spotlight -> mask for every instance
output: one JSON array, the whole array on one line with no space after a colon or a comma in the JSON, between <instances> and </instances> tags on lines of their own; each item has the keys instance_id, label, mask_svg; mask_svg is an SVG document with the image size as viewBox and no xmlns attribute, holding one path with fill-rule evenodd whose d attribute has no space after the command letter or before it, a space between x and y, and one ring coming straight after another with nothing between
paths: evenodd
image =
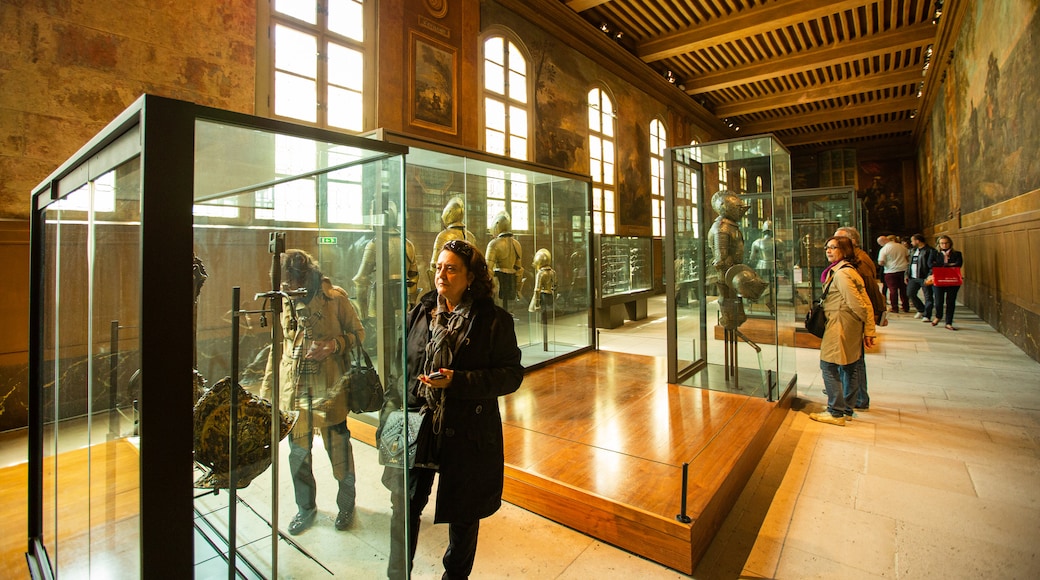
<instances>
[{"instance_id":1,"label":"spotlight","mask_svg":"<svg viewBox=\"0 0 1040 580\"><path fill-rule=\"evenodd\" d=\"M912 111L911 110L910 117L912 119L916 118L917 114L917 110L916 109Z\"/></svg>"},{"instance_id":2,"label":"spotlight","mask_svg":"<svg viewBox=\"0 0 1040 580\"><path fill-rule=\"evenodd\" d=\"M673 72L674 71L668 70L664 75L666 79L669 83L674 84L676 83L676 78Z\"/></svg>"},{"instance_id":3,"label":"spotlight","mask_svg":"<svg viewBox=\"0 0 1040 580\"><path fill-rule=\"evenodd\" d=\"M620 42L624 34L623 32L619 31L613 35L613 39L618 42Z\"/></svg>"},{"instance_id":4,"label":"spotlight","mask_svg":"<svg viewBox=\"0 0 1040 580\"><path fill-rule=\"evenodd\" d=\"M610 31L610 26L605 22L604 22L600 24L599 28L602 32L607 33L611 32Z\"/></svg>"},{"instance_id":5,"label":"spotlight","mask_svg":"<svg viewBox=\"0 0 1040 580\"><path fill-rule=\"evenodd\" d=\"M934 9L932 23L936 25L939 21L943 13L943 0L936 0L934 5Z\"/></svg>"}]
</instances>

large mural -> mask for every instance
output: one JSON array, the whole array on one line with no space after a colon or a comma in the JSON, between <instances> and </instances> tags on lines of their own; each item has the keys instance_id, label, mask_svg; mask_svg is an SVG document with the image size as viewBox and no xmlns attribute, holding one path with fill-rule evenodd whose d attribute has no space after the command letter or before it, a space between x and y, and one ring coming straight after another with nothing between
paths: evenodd
<instances>
[{"instance_id":1,"label":"large mural","mask_svg":"<svg viewBox=\"0 0 1040 580\"><path fill-rule=\"evenodd\" d=\"M951 130L956 132L960 204L962 213L970 213L1033 190L1040 182L1040 110L1040 20L1037 16L1038 0L980 0L973 3L974 11L965 17L964 27L954 50L952 94L948 95L954 116ZM949 197L936 190L936 217L941 221L947 212L940 204ZM933 140L933 155L943 148L945 142ZM943 120L934 119L931 126L944 126ZM936 113L943 108L941 98L937 102ZM940 181L947 171L941 170L936 175Z\"/></svg>"},{"instance_id":2,"label":"large mural","mask_svg":"<svg viewBox=\"0 0 1040 580\"><path fill-rule=\"evenodd\" d=\"M903 179L902 164L900 160L891 161L873 161L861 162L858 167L858 183L861 189L857 191L857 197L862 199L872 232L879 234L890 234L907 235L917 230L917 224L908 223L905 208L905 193L903 189Z\"/></svg>"},{"instance_id":3,"label":"large mural","mask_svg":"<svg viewBox=\"0 0 1040 580\"><path fill-rule=\"evenodd\" d=\"M653 118L670 119L664 106L628 82L624 81L513 13L492 3L482 3L482 16L486 26L504 26L518 35L529 52L535 101L535 161L582 174L589 174L587 101L589 90L596 86L605 89L614 101L614 108L617 113L616 156L619 233L630 235L650 234L651 226L649 139L649 123Z\"/></svg>"}]
</instances>

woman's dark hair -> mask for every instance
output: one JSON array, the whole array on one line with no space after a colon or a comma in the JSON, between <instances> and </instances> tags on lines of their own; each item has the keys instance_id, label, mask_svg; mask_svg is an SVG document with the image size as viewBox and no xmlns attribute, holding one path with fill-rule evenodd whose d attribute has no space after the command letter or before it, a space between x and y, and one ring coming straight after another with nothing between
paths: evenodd
<instances>
[{"instance_id":1,"label":"woman's dark hair","mask_svg":"<svg viewBox=\"0 0 1040 580\"><path fill-rule=\"evenodd\" d=\"M309 301L320 289L322 276L318 262L308 252L297 249L288 249L281 255L282 282L292 290L300 288L306 288L308 292L305 300Z\"/></svg>"},{"instance_id":2,"label":"woman's dark hair","mask_svg":"<svg viewBox=\"0 0 1040 580\"><path fill-rule=\"evenodd\" d=\"M485 258L476 246L467 241L459 239L449 241L442 246L441 251L448 251L462 259L465 263L468 271L473 274L474 278L468 289L474 300L490 297L492 293L492 281Z\"/></svg>"},{"instance_id":3,"label":"woman's dark hair","mask_svg":"<svg viewBox=\"0 0 1040 580\"><path fill-rule=\"evenodd\" d=\"M842 254L842 258L854 266L858 265L858 260L855 254L855 247L852 241L849 237L841 236L832 236L826 240L825 245L831 244L833 242Z\"/></svg>"}]
</instances>

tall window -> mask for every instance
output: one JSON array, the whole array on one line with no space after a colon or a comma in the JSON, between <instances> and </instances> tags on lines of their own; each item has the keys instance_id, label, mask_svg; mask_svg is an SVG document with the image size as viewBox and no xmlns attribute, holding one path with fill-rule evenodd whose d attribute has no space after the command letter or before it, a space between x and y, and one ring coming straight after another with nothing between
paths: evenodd
<instances>
[{"instance_id":1,"label":"tall window","mask_svg":"<svg viewBox=\"0 0 1040 580\"><path fill-rule=\"evenodd\" d=\"M741 167L739 171L740 189L740 193L744 193L748 192L748 179L747 168Z\"/></svg>"},{"instance_id":2,"label":"tall window","mask_svg":"<svg viewBox=\"0 0 1040 580\"><path fill-rule=\"evenodd\" d=\"M594 233L614 234L616 230L616 198L615 126L616 120L612 102L607 94L600 89L592 89L588 95L590 173L593 181L593 204L592 213Z\"/></svg>"},{"instance_id":3,"label":"tall window","mask_svg":"<svg viewBox=\"0 0 1040 580\"><path fill-rule=\"evenodd\" d=\"M529 190L530 186L526 173L516 172L508 172L496 169L487 169L487 226L489 230L493 227L495 219L500 212L505 211L510 215L512 232L525 232L529 230Z\"/></svg>"},{"instance_id":4,"label":"tall window","mask_svg":"<svg viewBox=\"0 0 1040 580\"><path fill-rule=\"evenodd\" d=\"M271 75L272 90L269 104L272 115L311 123L321 127L334 128L357 132L364 131L366 62L367 56L365 32L365 0L317 0L313 2L301 2L297 0L273 0L270 19L270 51L273 68Z\"/></svg>"},{"instance_id":5,"label":"tall window","mask_svg":"<svg viewBox=\"0 0 1040 580\"><path fill-rule=\"evenodd\" d=\"M665 126L659 119L653 119L650 124L650 144L652 225L652 236L663 236L665 231L665 214L664 210L665 200L664 165L664 157L667 146L667 138Z\"/></svg>"},{"instance_id":6,"label":"tall window","mask_svg":"<svg viewBox=\"0 0 1040 580\"><path fill-rule=\"evenodd\" d=\"M501 36L491 36L484 41L484 101L485 151L527 161L529 145L528 84L527 61L516 44Z\"/></svg>"}]
</instances>

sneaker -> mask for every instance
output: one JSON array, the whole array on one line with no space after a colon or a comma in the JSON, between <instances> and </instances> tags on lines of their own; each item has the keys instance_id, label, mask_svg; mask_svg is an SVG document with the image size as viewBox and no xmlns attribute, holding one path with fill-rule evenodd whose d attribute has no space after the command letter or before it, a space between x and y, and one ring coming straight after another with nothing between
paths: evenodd
<instances>
[{"instance_id":1,"label":"sneaker","mask_svg":"<svg viewBox=\"0 0 1040 580\"><path fill-rule=\"evenodd\" d=\"M923 317L922 320L922 322L928 323L932 321L927 317Z\"/></svg>"},{"instance_id":2,"label":"sneaker","mask_svg":"<svg viewBox=\"0 0 1040 580\"><path fill-rule=\"evenodd\" d=\"M344 531L348 529L353 521L354 515L354 510L350 509L349 511L340 511L335 521L335 529L339 531Z\"/></svg>"},{"instance_id":3,"label":"sneaker","mask_svg":"<svg viewBox=\"0 0 1040 580\"><path fill-rule=\"evenodd\" d=\"M915 319L921 319L923 315L921 312L917 312L914 316Z\"/></svg>"},{"instance_id":4,"label":"sneaker","mask_svg":"<svg viewBox=\"0 0 1040 580\"><path fill-rule=\"evenodd\" d=\"M836 417L827 412L821 412L817 413L812 413L809 415L810 419L818 422L830 424L838 426L845 426L846 420L845 416Z\"/></svg>"},{"instance_id":5,"label":"sneaker","mask_svg":"<svg viewBox=\"0 0 1040 580\"><path fill-rule=\"evenodd\" d=\"M858 414L854 412L849 414L845 414L844 418L846 422L851 421L856 418L858 418Z\"/></svg>"},{"instance_id":6,"label":"sneaker","mask_svg":"<svg viewBox=\"0 0 1040 580\"><path fill-rule=\"evenodd\" d=\"M298 535L310 527L313 523L316 517L317 509L315 508L310 510L300 510L294 517L289 525L288 530L291 535Z\"/></svg>"}]
</instances>

